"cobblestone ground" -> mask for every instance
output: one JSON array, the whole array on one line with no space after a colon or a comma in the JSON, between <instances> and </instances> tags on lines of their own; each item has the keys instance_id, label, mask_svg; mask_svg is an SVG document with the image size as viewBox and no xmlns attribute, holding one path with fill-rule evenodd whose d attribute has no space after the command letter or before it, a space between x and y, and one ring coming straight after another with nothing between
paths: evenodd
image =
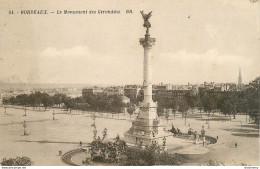
<instances>
[{"instance_id":1,"label":"cobblestone ground","mask_svg":"<svg viewBox=\"0 0 260 169\"><path fill-rule=\"evenodd\" d=\"M79 148L80 141L84 144L92 141L93 133L93 127L91 127L93 121L91 112L72 112L72 115L63 110L55 109L55 120L53 120L53 110L41 111L43 110L27 110L24 117L24 109L7 108L7 114L4 114L4 108L0 106L0 159L19 156L28 156L34 161L34 165L66 165L61 160L61 156L59 156L59 150L63 153ZM259 139L258 130L254 125L246 121L246 116L237 116L235 120L230 121L220 120L218 112L212 117L210 117L209 130L206 122L207 116L200 117L200 113L195 113L192 117L187 119L186 124L179 114L175 119L171 115L168 122L162 118L161 123L167 125L169 130L172 124L183 132L187 132L190 127L195 131L200 132L203 124L207 135L215 137L219 137L217 144L206 147L211 150L208 158L214 160L222 161L227 165L241 165L241 163L245 163L249 165L259 165ZM102 132L104 128L108 128L108 138L114 138L118 133L123 139L123 133L131 127L131 121L128 114L113 115L101 114L97 113L96 124L99 136L102 137ZM188 146L194 144L189 139L174 139L168 136L166 143L169 148L172 147L179 151L183 147L188 147L184 150L192 153L205 150L201 145L195 146ZM26 131L28 135L24 136L23 120L27 123ZM191 165L198 165L195 160ZM237 148L234 147L235 143L238 144ZM242 122L242 131L241 128L241 120ZM131 120L134 120L133 115Z\"/></svg>"}]
</instances>

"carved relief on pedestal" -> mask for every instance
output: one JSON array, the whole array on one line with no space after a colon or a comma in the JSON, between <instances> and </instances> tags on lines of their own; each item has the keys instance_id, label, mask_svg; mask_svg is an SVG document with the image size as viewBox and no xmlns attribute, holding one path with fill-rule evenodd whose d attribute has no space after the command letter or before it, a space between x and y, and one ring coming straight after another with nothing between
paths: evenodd
<instances>
[{"instance_id":1,"label":"carved relief on pedestal","mask_svg":"<svg viewBox=\"0 0 260 169\"><path fill-rule=\"evenodd\" d=\"M140 107L140 111L145 112L149 111L149 107Z\"/></svg>"},{"instance_id":2,"label":"carved relief on pedestal","mask_svg":"<svg viewBox=\"0 0 260 169\"><path fill-rule=\"evenodd\" d=\"M142 135L145 135L147 133L144 131L140 131L141 136Z\"/></svg>"}]
</instances>

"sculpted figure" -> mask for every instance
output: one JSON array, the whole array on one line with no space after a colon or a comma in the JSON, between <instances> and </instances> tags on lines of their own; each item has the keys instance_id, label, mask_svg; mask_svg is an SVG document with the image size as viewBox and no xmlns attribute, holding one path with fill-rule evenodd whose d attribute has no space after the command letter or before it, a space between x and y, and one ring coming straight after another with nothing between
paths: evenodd
<instances>
[{"instance_id":1,"label":"sculpted figure","mask_svg":"<svg viewBox=\"0 0 260 169\"><path fill-rule=\"evenodd\" d=\"M152 15L152 11L147 14L143 14L145 13L142 11L139 12L141 13L144 20L144 22L143 26L147 28L147 31L149 31L149 29L151 26L150 21L149 23L149 19Z\"/></svg>"}]
</instances>

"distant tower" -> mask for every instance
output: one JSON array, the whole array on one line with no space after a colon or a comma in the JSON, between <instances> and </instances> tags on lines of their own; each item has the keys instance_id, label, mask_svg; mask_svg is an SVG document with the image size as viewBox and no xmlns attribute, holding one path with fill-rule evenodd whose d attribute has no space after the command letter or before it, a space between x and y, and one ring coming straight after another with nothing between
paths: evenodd
<instances>
[{"instance_id":1,"label":"distant tower","mask_svg":"<svg viewBox=\"0 0 260 169\"><path fill-rule=\"evenodd\" d=\"M241 72L241 68L239 68L239 74L238 81L238 85L241 86L242 84L242 79Z\"/></svg>"}]
</instances>

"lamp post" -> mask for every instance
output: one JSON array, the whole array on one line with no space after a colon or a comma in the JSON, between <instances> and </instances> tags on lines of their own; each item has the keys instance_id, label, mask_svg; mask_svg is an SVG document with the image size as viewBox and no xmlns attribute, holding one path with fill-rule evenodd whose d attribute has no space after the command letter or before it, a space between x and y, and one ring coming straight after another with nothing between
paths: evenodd
<instances>
[{"instance_id":1,"label":"lamp post","mask_svg":"<svg viewBox=\"0 0 260 169\"><path fill-rule=\"evenodd\" d=\"M97 134L97 130L95 126L94 125L93 135L94 133L93 139L96 140Z\"/></svg>"},{"instance_id":2,"label":"lamp post","mask_svg":"<svg viewBox=\"0 0 260 169\"><path fill-rule=\"evenodd\" d=\"M26 116L26 105L24 108L24 112L25 112L24 116Z\"/></svg>"},{"instance_id":3,"label":"lamp post","mask_svg":"<svg viewBox=\"0 0 260 169\"><path fill-rule=\"evenodd\" d=\"M24 121L23 124L24 132L24 136L28 134L26 132L26 128L27 126L26 121Z\"/></svg>"},{"instance_id":4,"label":"lamp post","mask_svg":"<svg viewBox=\"0 0 260 169\"><path fill-rule=\"evenodd\" d=\"M54 110L53 108L53 120L55 120L54 114L55 116Z\"/></svg>"},{"instance_id":5,"label":"lamp post","mask_svg":"<svg viewBox=\"0 0 260 169\"><path fill-rule=\"evenodd\" d=\"M247 121L247 117L248 111L247 109L246 116L246 123Z\"/></svg>"},{"instance_id":6,"label":"lamp post","mask_svg":"<svg viewBox=\"0 0 260 169\"><path fill-rule=\"evenodd\" d=\"M164 137L163 140L163 145L165 148L166 144L166 137Z\"/></svg>"},{"instance_id":7,"label":"lamp post","mask_svg":"<svg viewBox=\"0 0 260 169\"><path fill-rule=\"evenodd\" d=\"M94 115L93 120L93 126L96 127L95 121L96 117Z\"/></svg>"}]
</instances>

